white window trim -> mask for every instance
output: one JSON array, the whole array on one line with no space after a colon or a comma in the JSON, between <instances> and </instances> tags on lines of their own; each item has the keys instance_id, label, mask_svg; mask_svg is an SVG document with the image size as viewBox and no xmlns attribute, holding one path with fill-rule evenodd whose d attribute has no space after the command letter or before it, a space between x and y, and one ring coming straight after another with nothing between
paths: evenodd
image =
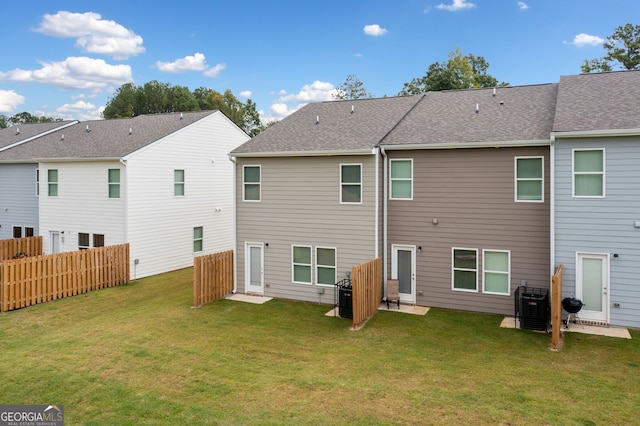
<instances>
[{"instance_id":1,"label":"white window trim","mask_svg":"<svg viewBox=\"0 0 640 426\"><path fill-rule=\"evenodd\" d=\"M203 253L204 251L204 226L194 226L192 232L192 245L193 253ZM202 237L198 238L195 237L195 231L198 227L202 229ZM201 241L202 245L202 247L200 251L195 251L195 245L196 241Z\"/></svg>"},{"instance_id":2,"label":"white window trim","mask_svg":"<svg viewBox=\"0 0 640 426\"><path fill-rule=\"evenodd\" d=\"M301 244L292 244L291 249L291 279L292 283L296 284L307 285L312 285L314 281L314 260L313 256L314 254L314 250L313 246L309 245ZM300 263L296 264L294 261L294 247L304 248L308 248L310 252L310 262L308 265L310 268L310 282L295 281L295 274L294 269L296 265L307 266L307 264Z\"/></svg>"},{"instance_id":3,"label":"white window trim","mask_svg":"<svg viewBox=\"0 0 640 426\"><path fill-rule=\"evenodd\" d=\"M242 182L243 196L242 198L243 202L253 202L257 203L261 202L262 197L261 193L262 187L262 176L261 165L244 165L242 171ZM245 182L245 169L250 167L258 167L260 174L260 178L258 182L248 182L248 184L253 184L253 185L257 184L259 187L259 196L258 200L247 200L246 197L246 190L245 192L247 182Z\"/></svg>"},{"instance_id":4,"label":"white window trim","mask_svg":"<svg viewBox=\"0 0 640 426\"><path fill-rule=\"evenodd\" d=\"M60 178L59 169L47 169L47 196L56 198L59 197L59 180ZM50 181L49 178L49 171L55 171L56 173L56 181ZM50 195L51 190L50 192L51 185L55 185L56 187L56 195Z\"/></svg>"},{"instance_id":5,"label":"white window trim","mask_svg":"<svg viewBox=\"0 0 640 426\"><path fill-rule=\"evenodd\" d=\"M363 201L363 177L362 179L363 173L363 168L362 163L341 163L339 166L339 186L340 200L340 204L353 205L361 205ZM360 166L360 201L354 202L343 201L342 197L343 193L342 189L344 185L357 185L354 183L343 183L342 178L342 170L343 166Z\"/></svg>"},{"instance_id":6,"label":"white window trim","mask_svg":"<svg viewBox=\"0 0 640 426\"><path fill-rule=\"evenodd\" d=\"M413 200L414 179L414 175L413 158L399 158L397 159L390 159L389 170L389 194L390 200L409 200L407 201ZM409 179L403 178L392 178L392 163L401 161L409 161L411 165L411 176ZM411 193L409 197L393 197L393 184L394 180L397 181L405 181L409 180L411 184Z\"/></svg>"},{"instance_id":7,"label":"white window trim","mask_svg":"<svg viewBox=\"0 0 640 426\"><path fill-rule=\"evenodd\" d=\"M108 185L107 198L110 199L120 199L122 194L121 187L121 176L122 174L121 169L116 168L114 169L107 169L107 177ZM110 179L110 171L113 170L117 170L119 171L118 176L118 181L116 182L111 182ZM111 190L111 188L117 186L118 188L118 197L112 197L110 196Z\"/></svg>"},{"instance_id":8,"label":"white window trim","mask_svg":"<svg viewBox=\"0 0 640 426\"><path fill-rule=\"evenodd\" d=\"M40 186L39 188L40 182L40 169L38 168L35 170L36 174L36 197L39 197L40 195Z\"/></svg>"},{"instance_id":9,"label":"white window trim","mask_svg":"<svg viewBox=\"0 0 640 426\"><path fill-rule=\"evenodd\" d=\"M471 293L478 293L479 268L478 267L478 249L476 248L452 247L451 254L451 289L454 291L464 292ZM474 269L459 268L455 268L454 264L455 258L454 254L456 250L474 251L476 256L476 268ZM455 288L455 270L466 271L472 271L476 273L475 286L475 290Z\"/></svg>"},{"instance_id":10,"label":"white window trim","mask_svg":"<svg viewBox=\"0 0 640 426\"><path fill-rule=\"evenodd\" d=\"M184 198L186 195L186 170L184 169L174 169L173 196L179 198ZM181 182L176 180L176 172L178 171L182 171L182 180ZM176 189L177 185L182 185L182 190L183 194L181 195L177 195L176 193Z\"/></svg>"},{"instance_id":11,"label":"white window trim","mask_svg":"<svg viewBox=\"0 0 640 426\"><path fill-rule=\"evenodd\" d=\"M511 254L510 250L484 249L482 251L483 260L482 261L482 276L483 288L482 292L486 294L509 296L511 295ZM485 287L486 279L485 275L487 272L492 273L507 274L507 279L508 287L506 293L486 291ZM486 252L497 253L506 253L508 257L508 268L506 272L502 271L487 270L485 263L486 256L485 255Z\"/></svg>"},{"instance_id":12,"label":"white window trim","mask_svg":"<svg viewBox=\"0 0 640 426\"><path fill-rule=\"evenodd\" d=\"M572 198L595 199L601 199L606 198L606 155L605 148L573 148L571 157L572 171ZM579 172L583 175L589 174L594 175L602 175L602 183L603 187L602 191L602 195L596 196L575 195L575 179L576 175L575 166L575 152L582 152L584 151L602 151L602 172Z\"/></svg>"},{"instance_id":13,"label":"white window trim","mask_svg":"<svg viewBox=\"0 0 640 426\"><path fill-rule=\"evenodd\" d=\"M338 253L336 247L322 246L316 246L313 252L315 256L315 267L312 273L316 272L315 273L315 281L317 286L326 287L334 287L337 281L338 271ZM333 266L334 270L334 284L322 284L318 283L318 268L323 267L328 268L328 265L319 265L318 261L318 257L317 253L318 249L329 249L334 251L334 259L335 265Z\"/></svg>"},{"instance_id":14,"label":"white window trim","mask_svg":"<svg viewBox=\"0 0 640 426\"><path fill-rule=\"evenodd\" d=\"M522 203L544 203L545 197L545 181L544 156L515 156L514 159L514 201ZM519 179L517 171L518 171L518 159L541 159L542 171L541 169L542 175L540 179L526 178ZM518 199L518 181L541 181L541 200L522 200Z\"/></svg>"}]
</instances>

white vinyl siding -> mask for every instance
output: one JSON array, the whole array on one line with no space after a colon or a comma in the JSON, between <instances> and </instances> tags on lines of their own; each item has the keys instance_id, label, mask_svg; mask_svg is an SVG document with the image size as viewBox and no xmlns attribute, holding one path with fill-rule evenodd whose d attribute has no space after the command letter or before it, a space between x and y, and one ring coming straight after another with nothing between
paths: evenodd
<instances>
[{"instance_id":1,"label":"white vinyl siding","mask_svg":"<svg viewBox=\"0 0 640 426\"><path fill-rule=\"evenodd\" d=\"M302 284L312 284L312 246L292 246L292 282Z\"/></svg>"},{"instance_id":2,"label":"white vinyl siding","mask_svg":"<svg viewBox=\"0 0 640 426\"><path fill-rule=\"evenodd\" d=\"M573 152L573 197L584 197L605 198L605 156L604 149L575 149Z\"/></svg>"},{"instance_id":3,"label":"white vinyl siding","mask_svg":"<svg viewBox=\"0 0 640 426\"><path fill-rule=\"evenodd\" d=\"M544 166L543 157L515 157L515 202L544 202Z\"/></svg>"},{"instance_id":4,"label":"white vinyl siding","mask_svg":"<svg viewBox=\"0 0 640 426\"><path fill-rule=\"evenodd\" d=\"M458 248L452 248L452 289L459 291L477 292L478 284L478 249Z\"/></svg>"},{"instance_id":5,"label":"white vinyl siding","mask_svg":"<svg viewBox=\"0 0 640 426\"><path fill-rule=\"evenodd\" d=\"M120 169L108 169L108 193L109 198L120 198Z\"/></svg>"},{"instance_id":6,"label":"white vinyl siding","mask_svg":"<svg viewBox=\"0 0 640 426\"><path fill-rule=\"evenodd\" d=\"M185 171L177 168L174 172L174 196L181 197L185 195Z\"/></svg>"},{"instance_id":7,"label":"white vinyl siding","mask_svg":"<svg viewBox=\"0 0 640 426\"><path fill-rule=\"evenodd\" d=\"M362 164L340 164L340 202L344 204L349 203L359 204L362 203Z\"/></svg>"},{"instance_id":8,"label":"white vinyl siding","mask_svg":"<svg viewBox=\"0 0 640 426\"><path fill-rule=\"evenodd\" d=\"M335 285L337 281L336 280L336 248L318 247L316 249L316 269L317 285Z\"/></svg>"},{"instance_id":9,"label":"white vinyl siding","mask_svg":"<svg viewBox=\"0 0 640 426\"><path fill-rule=\"evenodd\" d=\"M390 185L391 189L390 194L391 199L406 199L413 200L413 161L409 159L407 160L390 160Z\"/></svg>"},{"instance_id":10,"label":"white vinyl siding","mask_svg":"<svg viewBox=\"0 0 640 426\"><path fill-rule=\"evenodd\" d=\"M502 295L510 295L510 252L498 250L483 250L483 292L486 293Z\"/></svg>"},{"instance_id":11,"label":"white vinyl siding","mask_svg":"<svg viewBox=\"0 0 640 426\"><path fill-rule=\"evenodd\" d=\"M261 166L244 166L243 171L243 201L261 201Z\"/></svg>"},{"instance_id":12,"label":"white vinyl siding","mask_svg":"<svg viewBox=\"0 0 640 426\"><path fill-rule=\"evenodd\" d=\"M56 169L50 169L47 171L48 183L48 196L53 197L57 197L58 195L58 170Z\"/></svg>"}]
</instances>

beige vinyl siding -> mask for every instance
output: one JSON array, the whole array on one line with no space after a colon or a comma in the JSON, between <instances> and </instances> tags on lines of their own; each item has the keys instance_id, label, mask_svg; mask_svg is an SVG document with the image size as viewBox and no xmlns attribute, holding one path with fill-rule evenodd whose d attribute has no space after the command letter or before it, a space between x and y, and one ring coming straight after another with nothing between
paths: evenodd
<instances>
[{"instance_id":1,"label":"beige vinyl siding","mask_svg":"<svg viewBox=\"0 0 640 426\"><path fill-rule=\"evenodd\" d=\"M544 203L515 203L514 156L544 156L544 193L549 195L549 147L532 147L531 148L463 149L388 152L390 158L414 158L414 200L388 200L389 252L392 244L405 244L421 246L423 251L416 253L416 303L420 305L513 315L514 306L513 293L523 279L530 286L549 288L549 197L545 196ZM509 250L511 254L511 296L487 294L482 292L482 249L491 250ZM451 290L451 247L478 248L478 293L473 293ZM434 226L433 219L439 222Z\"/></svg>"},{"instance_id":2,"label":"beige vinyl siding","mask_svg":"<svg viewBox=\"0 0 640 426\"><path fill-rule=\"evenodd\" d=\"M361 156L260 158L238 158L236 170L237 230L237 280L239 292L245 292L245 242L264 243L264 268L265 296L311 301L330 304L334 303L333 287L324 287L324 294L318 295L315 252L317 247L335 248L337 253L337 281L345 278L347 272L354 266L375 258L375 189L375 155ZM362 164L362 204L340 204L340 164ZM312 285L292 283L292 245L313 247ZM261 165L261 202L243 202L242 197L242 170L244 165Z\"/></svg>"}]
</instances>

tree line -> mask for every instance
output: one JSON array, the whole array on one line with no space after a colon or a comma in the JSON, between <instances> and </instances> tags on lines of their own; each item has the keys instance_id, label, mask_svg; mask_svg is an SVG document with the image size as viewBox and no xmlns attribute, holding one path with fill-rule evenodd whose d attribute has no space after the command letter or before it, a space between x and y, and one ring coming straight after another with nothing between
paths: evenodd
<instances>
[{"instance_id":1,"label":"tree line","mask_svg":"<svg viewBox=\"0 0 640 426\"><path fill-rule=\"evenodd\" d=\"M255 103L250 98L245 102L241 101L228 89L222 93L208 88L200 87L192 91L183 86L174 86L168 83L162 83L154 80L137 87L134 83L127 83L121 86L108 101L103 114L105 119L137 116L143 114L205 110L220 110L250 136L255 136L273 123L262 123ZM471 54L464 54L459 48L450 52L446 61L433 63L429 65L424 75L404 83L398 95L410 95L433 91L493 87L508 85L488 73L489 63L484 57ZM580 69L583 73L612 71L615 69L640 70L640 26L628 23L615 29L602 45L606 52L603 57L594 59L585 59ZM373 97L356 75L349 75L344 82L336 87L335 99L357 99ZM10 116L0 115L0 129L15 124L60 121L49 117L36 117L26 112Z\"/></svg>"}]
</instances>

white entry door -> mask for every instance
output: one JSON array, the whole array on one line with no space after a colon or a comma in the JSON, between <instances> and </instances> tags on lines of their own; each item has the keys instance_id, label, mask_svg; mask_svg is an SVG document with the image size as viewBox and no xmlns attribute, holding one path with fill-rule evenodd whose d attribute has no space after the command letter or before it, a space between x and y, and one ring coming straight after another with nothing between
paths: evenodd
<instances>
[{"instance_id":1,"label":"white entry door","mask_svg":"<svg viewBox=\"0 0 640 426\"><path fill-rule=\"evenodd\" d=\"M60 252L60 233L57 231L51 231L50 234L50 253L48 254L55 254Z\"/></svg>"},{"instance_id":2,"label":"white entry door","mask_svg":"<svg viewBox=\"0 0 640 426\"><path fill-rule=\"evenodd\" d=\"M416 247L407 245L392 245L392 264L391 279L397 279L399 282L399 295L402 302L414 304L416 301L416 275L415 271L416 255Z\"/></svg>"},{"instance_id":3,"label":"white entry door","mask_svg":"<svg viewBox=\"0 0 640 426\"><path fill-rule=\"evenodd\" d=\"M246 292L250 293L254 293L262 295L264 294L264 273L263 244L259 243L246 243L245 252L245 271Z\"/></svg>"},{"instance_id":4,"label":"white entry door","mask_svg":"<svg viewBox=\"0 0 640 426\"><path fill-rule=\"evenodd\" d=\"M608 254L577 253L576 280L576 297L582 301L583 305L581 310L578 314L581 319L597 321L608 322L608 298L609 276L609 263Z\"/></svg>"}]
</instances>

